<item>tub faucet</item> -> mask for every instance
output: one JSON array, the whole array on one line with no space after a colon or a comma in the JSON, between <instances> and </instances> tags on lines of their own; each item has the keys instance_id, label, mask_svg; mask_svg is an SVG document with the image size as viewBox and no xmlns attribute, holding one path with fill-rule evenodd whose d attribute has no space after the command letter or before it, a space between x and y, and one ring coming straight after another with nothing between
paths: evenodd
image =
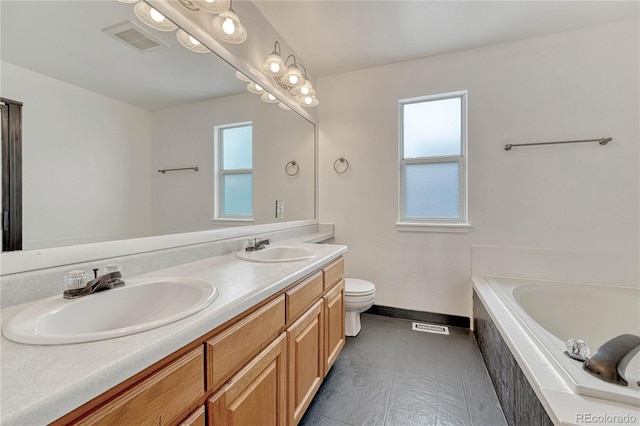
<instances>
[{"instance_id":1,"label":"tub faucet","mask_svg":"<svg viewBox=\"0 0 640 426\"><path fill-rule=\"evenodd\" d=\"M627 365L631 360L640 350L640 337L632 334L623 334L608 341L598 348L594 354L587 360L583 364L583 368L593 375L605 381L627 387L628 383L625 379L624 375Z\"/></svg>"},{"instance_id":2,"label":"tub faucet","mask_svg":"<svg viewBox=\"0 0 640 426\"><path fill-rule=\"evenodd\" d=\"M250 241L250 245L245 248L245 251L254 251L263 249L266 245L270 244L271 240L267 238L266 239L254 238L255 239L251 239L252 243Z\"/></svg>"},{"instance_id":3,"label":"tub faucet","mask_svg":"<svg viewBox=\"0 0 640 426\"><path fill-rule=\"evenodd\" d=\"M119 271L114 271L100 276L90 281L83 287L75 289L68 289L63 292L63 297L66 299L73 299L117 287L123 286L126 283L121 279L123 274Z\"/></svg>"}]
</instances>

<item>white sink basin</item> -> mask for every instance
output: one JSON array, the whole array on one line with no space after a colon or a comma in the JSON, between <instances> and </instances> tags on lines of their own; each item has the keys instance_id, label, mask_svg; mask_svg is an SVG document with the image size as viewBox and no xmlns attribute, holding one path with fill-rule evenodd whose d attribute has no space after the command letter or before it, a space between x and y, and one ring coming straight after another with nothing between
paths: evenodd
<instances>
[{"instance_id":1,"label":"white sink basin","mask_svg":"<svg viewBox=\"0 0 640 426\"><path fill-rule=\"evenodd\" d=\"M237 253L237 257L243 260L253 262L290 262L310 259L316 256L315 251L301 246L267 246L266 248L254 251L241 251Z\"/></svg>"},{"instance_id":2,"label":"white sink basin","mask_svg":"<svg viewBox=\"0 0 640 426\"><path fill-rule=\"evenodd\" d=\"M70 300L65 299L60 295L42 301L20 312L7 323L2 330L5 337L16 342L29 344L48 345L84 342L108 339L133 334L162 326L194 314L211 304L219 296L216 287L207 281L189 278L157 278L153 279L125 280L125 286Z\"/></svg>"}]
</instances>

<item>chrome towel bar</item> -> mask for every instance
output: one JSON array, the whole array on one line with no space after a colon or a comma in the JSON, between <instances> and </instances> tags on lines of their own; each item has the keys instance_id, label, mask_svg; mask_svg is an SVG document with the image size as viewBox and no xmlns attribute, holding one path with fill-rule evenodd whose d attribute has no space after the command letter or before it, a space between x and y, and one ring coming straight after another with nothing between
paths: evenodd
<instances>
[{"instance_id":1,"label":"chrome towel bar","mask_svg":"<svg viewBox=\"0 0 640 426\"><path fill-rule=\"evenodd\" d=\"M200 169L196 166L194 167L177 168L169 169L161 169L157 171L164 174L167 172L175 171L188 170L193 170L197 172Z\"/></svg>"},{"instance_id":2,"label":"chrome towel bar","mask_svg":"<svg viewBox=\"0 0 640 426\"><path fill-rule=\"evenodd\" d=\"M505 151L510 151L512 147L524 146L545 145L561 144L576 143L580 143L597 142L601 145L605 145L612 140L611 136L606 138L580 140L563 141L545 142L530 143L516 144L508 144L504 146Z\"/></svg>"}]
</instances>

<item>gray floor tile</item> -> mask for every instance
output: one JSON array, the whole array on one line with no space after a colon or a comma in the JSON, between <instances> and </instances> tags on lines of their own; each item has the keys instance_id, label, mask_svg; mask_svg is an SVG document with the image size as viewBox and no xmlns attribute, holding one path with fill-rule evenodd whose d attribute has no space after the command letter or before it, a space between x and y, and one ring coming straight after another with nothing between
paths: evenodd
<instances>
[{"instance_id":1,"label":"gray floor tile","mask_svg":"<svg viewBox=\"0 0 640 426\"><path fill-rule=\"evenodd\" d=\"M471 422L466 400L464 395L450 395L439 391L437 401L437 411L436 426L471 426Z\"/></svg>"},{"instance_id":2,"label":"gray floor tile","mask_svg":"<svg viewBox=\"0 0 640 426\"><path fill-rule=\"evenodd\" d=\"M356 338L347 338L345 346L300 424L304 425L355 426L367 425L412 426L507 426L505 421L476 342L470 330L450 328L451 335L443 335L411 331L411 321L362 313L362 331Z\"/></svg>"},{"instance_id":3,"label":"gray floor tile","mask_svg":"<svg viewBox=\"0 0 640 426\"><path fill-rule=\"evenodd\" d=\"M428 370L417 372L415 369L402 367L403 366L396 365L393 374L393 380L396 385L415 388L436 393L437 394L440 379L436 370Z\"/></svg>"},{"instance_id":4,"label":"gray floor tile","mask_svg":"<svg viewBox=\"0 0 640 426\"><path fill-rule=\"evenodd\" d=\"M303 417L298 425L301 426L352 426L352 425L324 416L318 414L309 410Z\"/></svg>"},{"instance_id":5,"label":"gray floor tile","mask_svg":"<svg viewBox=\"0 0 640 426\"><path fill-rule=\"evenodd\" d=\"M414 388L410 388L394 385L391 392L385 421L385 425L390 426L428 426L436 424L437 404L437 392L422 390Z\"/></svg>"},{"instance_id":6,"label":"gray floor tile","mask_svg":"<svg viewBox=\"0 0 640 426\"><path fill-rule=\"evenodd\" d=\"M346 423L356 425L383 425L384 417L392 381L378 380L339 369L332 369L312 403L313 413Z\"/></svg>"},{"instance_id":7,"label":"gray floor tile","mask_svg":"<svg viewBox=\"0 0 640 426\"><path fill-rule=\"evenodd\" d=\"M497 402L497 397L496 402L492 404L471 399L467 399L467 404L472 426L508 426L504 415Z\"/></svg>"}]
</instances>

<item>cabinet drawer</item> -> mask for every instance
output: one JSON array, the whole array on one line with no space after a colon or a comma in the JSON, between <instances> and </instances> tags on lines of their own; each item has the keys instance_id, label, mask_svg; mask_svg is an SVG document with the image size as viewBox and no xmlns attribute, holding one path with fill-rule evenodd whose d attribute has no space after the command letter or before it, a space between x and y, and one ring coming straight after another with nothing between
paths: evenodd
<instances>
[{"instance_id":1,"label":"cabinet drawer","mask_svg":"<svg viewBox=\"0 0 640 426\"><path fill-rule=\"evenodd\" d=\"M296 320L306 309L322 296L323 290L323 277L322 272L319 271L308 278L285 293L286 297L286 318L287 324L289 324Z\"/></svg>"},{"instance_id":2,"label":"cabinet drawer","mask_svg":"<svg viewBox=\"0 0 640 426\"><path fill-rule=\"evenodd\" d=\"M206 342L207 390L217 389L246 363L263 349L284 329L285 321L285 297L282 295Z\"/></svg>"},{"instance_id":3,"label":"cabinet drawer","mask_svg":"<svg viewBox=\"0 0 640 426\"><path fill-rule=\"evenodd\" d=\"M179 424L179 426L206 426L205 407L201 406L196 410L188 417Z\"/></svg>"},{"instance_id":4,"label":"cabinet drawer","mask_svg":"<svg viewBox=\"0 0 640 426\"><path fill-rule=\"evenodd\" d=\"M330 289L339 282L343 278L344 274L344 259L340 258L323 269L324 281L324 292Z\"/></svg>"},{"instance_id":5,"label":"cabinet drawer","mask_svg":"<svg viewBox=\"0 0 640 426\"><path fill-rule=\"evenodd\" d=\"M194 403L204 395L204 380L202 366L204 362L204 352L202 347L198 347L170 364L99 408L88 416L77 422L82 425L96 424L105 425L162 425L175 424L180 418L188 413Z\"/></svg>"}]
</instances>

